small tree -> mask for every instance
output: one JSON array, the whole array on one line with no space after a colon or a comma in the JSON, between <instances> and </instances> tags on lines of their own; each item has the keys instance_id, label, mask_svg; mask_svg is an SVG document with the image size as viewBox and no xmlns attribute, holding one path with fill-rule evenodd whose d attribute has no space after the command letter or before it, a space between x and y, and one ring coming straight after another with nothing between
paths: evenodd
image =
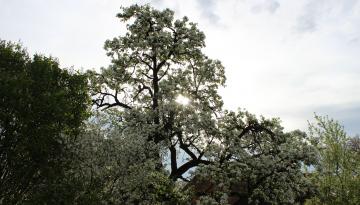
<instances>
[{"instance_id":1,"label":"small tree","mask_svg":"<svg viewBox=\"0 0 360 205\"><path fill-rule=\"evenodd\" d=\"M321 204L359 204L360 200L359 196L360 190L360 179L359 175L360 165L360 159L358 153L356 153L356 138L349 138L341 125L336 121L327 117L316 116L315 117L316 122L314 124L310 124L309 129L313 142L319 151L318 156L320 160L319 163L315 166L315 170L312 174L316 183L319 187L320 195L311 202L316 204L316 201Z\"/></svg>"}]
</instances>

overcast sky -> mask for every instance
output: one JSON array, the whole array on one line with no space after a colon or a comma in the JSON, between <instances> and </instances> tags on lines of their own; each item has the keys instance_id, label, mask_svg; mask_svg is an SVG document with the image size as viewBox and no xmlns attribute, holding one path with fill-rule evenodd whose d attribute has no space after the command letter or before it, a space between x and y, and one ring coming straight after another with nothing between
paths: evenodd
<instances>
[{"instance_id":1,"label":"overcast sky","mask_svg":"<svg viewBox=\"0 0 360 205\"><path fill-rule=\"evenodd\" d=\"M40 53L57 57L62 66L89 69L108 65L109 61L103 49L104 40L120 35L125 29L115 16L121 6L127 6L135 2L140 4L149 3L153 6L160 9L168 7L175 11L178 18L186 15L192 21L197 23L207 36L205 53L212 58L221 60L226 69L227 86L220 91L224 99L226 108L231 109L244 108L255 114L281 118L286 129L306 129L308 120L312 120L314 112L335 118L345 125L345 129L352 135L360 132L360 2L356 0L211 0L155 0L149 1L88 0L0 0L0 38L5 40L20 41L27 47L30 53Z\"/></svg>"}]
</instances>

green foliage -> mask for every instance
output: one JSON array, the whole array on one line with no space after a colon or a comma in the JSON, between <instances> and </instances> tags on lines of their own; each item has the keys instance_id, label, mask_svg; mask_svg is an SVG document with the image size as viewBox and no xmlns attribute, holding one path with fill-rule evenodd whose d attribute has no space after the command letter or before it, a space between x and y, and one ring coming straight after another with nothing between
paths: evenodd
<instances>
[{"instance_id":1,"label":"green foliage","mask_svg":"<svg viewBox=\"0 0 360 205\"><path fill-rule=\"evenodd\" d=\"M315 167L315 171L311 173L312 176L315 183L319 188L320 193L317 197L309 202L309 204L328 204L330 205L351 204L355 205L360 203L360 172L360 159L359 154L356 149L356 138L350 138L345 132L343 127L336 121L327 117L315 116L316 121L314 124L310 124L309 129L314 145L317 147L318 151L319 163Z\"/></svg>"},{"instance_id":2,"label":"green foliage","mask_svg":"<svg viewBox=\"0 0 360 205\"><path fill-rule=\"evenodd\" d=\"M0 91L1 95L0 102L0 160L1 164L0 175L0 202L6 204L21 203L37 203L31 201L51 196L52 200L58 200L56 187L63 174L64 169L68 164L67 160L66 143L78 134L83 121L87 117L88 95L86 76L60 69L57 61L50 57L36 55L31 59L21 45L0 40Z\"/></svg>"}]
</instances>

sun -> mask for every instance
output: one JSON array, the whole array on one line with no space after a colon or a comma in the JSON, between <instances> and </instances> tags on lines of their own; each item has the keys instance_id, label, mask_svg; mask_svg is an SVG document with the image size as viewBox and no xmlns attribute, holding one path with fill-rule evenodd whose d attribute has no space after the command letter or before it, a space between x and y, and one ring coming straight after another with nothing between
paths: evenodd
<instances>
[{"instance_id":1,"label":"sun","mask_svg":"<svg viewBox=\"0 0 360 205\"><path fill-rule=\"evenodd\" d=\"M175 101L180 104L184 105L188 105L190 103L190 99L186 97L185 97L182 95L178 95Z\"/></svg>"}]
</instances>

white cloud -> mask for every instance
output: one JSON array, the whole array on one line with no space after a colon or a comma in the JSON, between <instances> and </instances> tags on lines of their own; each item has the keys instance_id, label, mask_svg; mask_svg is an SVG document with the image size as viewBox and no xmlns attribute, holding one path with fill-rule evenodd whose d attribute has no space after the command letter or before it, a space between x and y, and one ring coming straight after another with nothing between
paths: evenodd
<instances>
[{"instance_id":1,"label":"white cloud","mask_svg":"<svg viewBox=\"0 0 360 205\"><path fill-rule=\"evenodd\" d=\"M274 0L262 0L260 1L253 1L251 2L256 3L251 7L251 11L255 13L259 13L265 11L272 13L275 13L278 8L279 10L280 4L278 1Z\"/></svg>"},{"instance_id":2,"label":"white cloud","mask_svg":"<svg viewBox=\"0 0 360 205\"><path fill-rule=\"evenodd\" d=\"M201 12L202 16L209 20L212 23L217 24L220 18L216 13L216 1L214 0L197 0L198 4L198 7Z\"/></svg>"},{"instance_id":3,"label":"white cloud","mask_svg":"<svg viewBox=\"0 0 360 205\"><path fill-rule=\"evenodd\" d=\"M312 32L318 29L319 26L322 26L319 24L324 24L326 25L332 22L338 22L353 15L352 13L354 9L358 5L358 0L349 0L345 1L331 0L308 0L303 7L301 15L297 18L297 22L294 28L299 32Z\"/></svg>"}]
</instances>

